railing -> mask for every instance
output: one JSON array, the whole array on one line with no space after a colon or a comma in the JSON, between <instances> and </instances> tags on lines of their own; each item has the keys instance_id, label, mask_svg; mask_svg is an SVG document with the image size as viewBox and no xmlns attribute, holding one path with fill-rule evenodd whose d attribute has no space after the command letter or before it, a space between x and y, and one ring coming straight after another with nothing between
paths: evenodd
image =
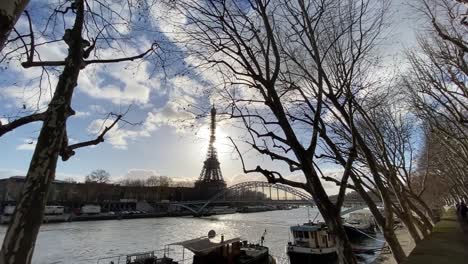
<instances>
[{"instance_id":1,"label":"railing","mask_svg":"<svg viewBox=\"0 0 468 264\"><path fill-rule=\"evenodd\" d=\"M157 261L165 257L169 257L179 264L191 264L193 255L191 252L186 252L183 248L180 252L170 249L168 245L164 249L135 253L124 255L118 255L105 257L97 259L97 264L111 264L146 263L145 260L154 260L154 263L161 263Z\"/></svg>"}]
</instances>

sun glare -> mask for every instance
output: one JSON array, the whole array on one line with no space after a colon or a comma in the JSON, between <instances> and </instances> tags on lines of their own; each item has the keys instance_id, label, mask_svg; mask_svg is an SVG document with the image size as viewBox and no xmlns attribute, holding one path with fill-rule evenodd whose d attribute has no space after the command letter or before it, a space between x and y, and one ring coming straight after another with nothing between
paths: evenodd
<instances>
[{"instance_id":1,"label":"sun glare","mask_svg":"<svg viewBox=\"0 0 468 264\"><path fill-rule=\"evenodd\" d=\"M227 138L228 134L225 133L222 129L218 128L216 128L216 140L214 145L219 155L221 155L229 151L230 147L228 143L229 143ZM200 151L205 155L206 155L207 150L210 137L210 130L209 125L203 125L205 126L201 127L196 135L200 139L203 146Z\"/></svg>"}]
</instances>

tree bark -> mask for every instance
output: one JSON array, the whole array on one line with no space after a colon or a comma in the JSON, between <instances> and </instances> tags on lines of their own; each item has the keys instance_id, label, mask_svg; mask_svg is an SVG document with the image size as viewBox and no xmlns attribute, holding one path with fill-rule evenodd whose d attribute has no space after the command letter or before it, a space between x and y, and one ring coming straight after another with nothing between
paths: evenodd
<instances>
[{"instance_id":1,"label":"tree bark","mask_svg":"<svg viewBox=\"0 0 468 264\"><path fill-rule=\"evenodd\" d=\"M403 209L396 209L395 212L397 216L401 219L407 228L411 236L415 242L416 244L420 242L422 240L417 229L416 228L415 223L415 219L414 219L410 216L411 212L408 212Z\"/></svg>"},{"instance_id":2,"label":"tree bark","mask_svg":"<svg viewBox=\"0 0 468 264\"><path fill-rule=\"evenodd\" d=\"M77 10L74 24L69 39L64 39L69 46L69 53L66 59L66 64L57 84L56 90L47 110L46 115L26 177L26 181L1 248L0 255L0 264L30 264L35 246L35 242L41 225L47 199L47 194L54 179L58 157L64 138L67 118L74 113L71 107L72 96L74 91L82 64L82 32L84 16L84 9L83 0L75 1Z\"/></svg>"},{"instance_id":3,"label":"tree bark","mask_svg":"<svg viewBox=\"0 0 468 264\"><path fill-rule=\"evenodd\" d=\"M422 223L422 227L427 231L420 230L426 235L427 235L432 231L433 225L428 217L429 216L427 216L410 200L409 199L408 203L410 207L417 215L420 218L420 222Z\"/></svg>"},{"instance_id":4,"label":"tree bark","mask_svg":"<svg viewBox=\"0 0 468 264\"><path fill-rule=\"evenodd\" d=\"M411 198L412 198L418 202L424 209L426 213L434 224L436 223L436 219L434 215L434 214L425 201L416 195L410 192Z\"/></svg>"},{"instance_id":5,"label":"tree bark","mask_svg":"<svg viewBox=\"0 0 468 264\"><path fill-rule=\"evenodd\" d=\"M335 97L330 97L333 105L344 118L352 130L356 141L367 163L375 184L375 185L380 193L384 206L385 218L380 212L370 196L369 196L356 175L351 172L351 177L355 184L356 190L366 202L379 225L381 226L385 238L397 263L402 263L406 260L406 256L394 232L393 214L391 197L388 190L384 184L378 169L374 154L372 153L363 137L352 122L347 111Z\"/></svg>"},{"instance_id":6,"label":"tree bark","mask_svg":"<svg viewBox=\"0 0 468 264\"><path fill-rule=\"evenodd\" d=\"M310 182L309 185L312 191L310 192L314 199L316 204L330 231L335 237L338 259L340 264L356 264L357 261L352 250L351 244L347 236L341 220L340 209L335 207L331 201L320 183L315 183ZM308 179L312 179L314 177L308 177Z\"/></svg>"},{"instance_id":7,"label":"tree bark","mask_svg":"<svg viewBox=\"0 0 468 264\"><path fill-rule=\"evenodd\" d=\"M329 216L323 219L329 219L325 221L331 233L334 235L337 249L337 253L340 264L345 264L357 263L357 261L352 250L351 244L347 236L341 220L341 216L339 212L333 215L327 215Z\"/></svg>"},{"instance_id":8,"label":"tree bark","mask_svg":"<svg viewBox=\"0 0 468 264\"><path fill-rule=\"evenodd\" d=\"M22 13L29 2L29 0L2 0L0 3L0 53L4 47L10 33Z\"/></svg>"},{"instance_id":9,"label":"tree bark","mask_svg":"<svg viewBox=\"0 0 468 264\"><path fill-rule=\"evenodd\" d=\"M398 183L398 180L396 179L396 175L392 174L390 182L392 182L395 196L398 198L401 208L396 208L395 212L398 212L398 215L404 223L410 233L411 236L417 245L422 239L415 225L415 220L410 207L408 201L404 188L405 188L402 184Z\"/></svg>"},{"instance_id":10,"label":"tree bark","mask_svg":"<svg viewBox=\"0 0 468 264\"><path fill-rule=\"evenodd\" d=\"M406 259L406 255L403 250L395 234L394 229L393 217L392 208L392 203L390 195L388 190L382 181L381 177L379 174L375 160L372 151L368 147L365 141L359 133L355 133L357 141L362 151L367 162L372 175L376 185L381 195L381 198L384 204L385 215L384 220L379 223L381 226L386 240L392 251L392 253L397 263L403 263ZM378 210L375 208L371 209L374 217ZM365 191L361 187L361 196Z\"/></svg>"},{"instance_id":11,"label":"tree bark","mask_svg":"<svg viewBox=\"0 0 468 264\"><path fill-rule=\"evenodd\" d=\"M385 238L397 263L403 263L406 258L406 256L394 232L393 223L393 218L389 218L388 213L385 218L378 209L376 204L365 190L359 180L355 174L351 173L350 175L356 189L368 206L378 224L381 228ZM385 210L389 210L386 207Z\"/></svg>"}]
</instances>

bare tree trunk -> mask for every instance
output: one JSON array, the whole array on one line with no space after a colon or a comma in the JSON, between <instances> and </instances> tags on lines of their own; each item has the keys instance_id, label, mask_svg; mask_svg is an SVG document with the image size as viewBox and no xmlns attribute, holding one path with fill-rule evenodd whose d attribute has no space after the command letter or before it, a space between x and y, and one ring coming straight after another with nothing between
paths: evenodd
<instances>
[{"instance_id":1,"label":"bare tree trunk","mask_svg":"<svg viewBox=\"0 0 468 264\"><path fill-rule=\"evenodd\" d=\"M408 230L415 243L419 243L422 239L415 225L415 220L410 207L408 203L407 197L405 193L404 187L399 184L396 179L396 175L394 176L390 176L391 178L390 182L392 182L395 191L395 195L398 198L401 208L395 208L395 211L404 223Z\"/></svg>"},{"instance_id":2,"label":"bare tree trunk","mask_svg":"<svg viewBox=\"0 0 468 264\"><path fill-rule=\"evenodd\" d=\"M408 212L403 209L395 209L395 212L397 216L401 219L407 228L411 236L415 242L416 244L420 242L422 240L417 229L416 228L415 223L415 219L414 219L410 216L411 212Z\"/></svg>"},{"instance_id":3,"label":"bare tree trunk","mask_svg":"<svg viewBox=\"0 0 468 264\"><path fill-rule=\"evenodd\" d=\"M424 239L428 236L430 235L430 230L428 230L424 222L418 218L414 218L415 222L415 224L418 228L420 230L422 239Z\"/></svg>"},{"instance_id":4,"label":"bare tree trunk","mask_svg":"<svg viewBox=\"0 0 468 264\"><path fill-rule=\"evenodd\" d=\"M32 257L36 240L43 217L48 191L55 176L57 161L65 133L67 118L74 113L71 107L71 100L82 64L83 55L81 34L83 25L84 13L83 0L75 1L77 8L75 22L69 38L64 38L69 46L69 52L64 69L59 79L56 90L47 110L47 116L44 121L30 165L22 192L3 242L0 254L0 264L30 264Z\"/></svg>"},{"instance_id":5,"label":"bare tree trunk","mask_svg":"<svg viewBox=\"0 0 468 264\"><path fill-rule=\"evenodd\" d=\"M406 260L406 256L395 234L394 229L392 203L389 191L383 182L376 163L374 154L372 153L363 137L355 126L349 122L349 114L340 103L336 99L332 97L332 102L350 126L354 133L355 139L367 163L373 178L375 184L381 196L381 200L383 201L385 213L385 218L380 212L370 196L369 196L358 178L359 177L352 172L350 175L355 185L357 191L365 201L378 223L381 227L385 238L397 263L402 263Z\"/></svg>"},{"instance_id":6,"label":"bare tree trunk","mask_svg":"<svg viewBox=\"0 0 468 264\"><path fill-rule=\"evenodd\" d=\"M22 13L29 2L29 0L2 0L0 3L0 52L2 51L10 33Z\"/></svg>"},{"instance_id":7,"label":"bare tree trunk","mask_svg":"<svg viewBox=\"0 0 468 264\"><path fill-rule=\"evenodd\" d=\"M394 231L393 228L385 227L386 228L382 228L382 230L384 237L392 252L393 256L394 256L397 263L403 263L406 259L406 255L402 248ZM386 222L390 222L392 221L388 221Z\"/></svg>"},{"instance_id":8,"label":"bare tree trunk","mask_svg":"<svg viewBox=\"0 0 468 264\"><path fill-rule=\"evenodd\" d=\"M410 193L411 197L412 198L418 202L424 209L426 213L429 217L431 219L432 223L436 223L436 219L434 215L434 214L425 201L418 196L412 193Z\"/></svg>"},{"instance_id":9,"label":"bare tree trunk","mask_svg":"<svg viewBox=\"0 0 468 264\"><path fill-rule=\"evenodd\" d=\"M432 231L433 225L430 220L413 202L409 200L408 203L410 207L417 215L421 220L420 222L423 224L425 231L421 231L427 235Z\"/></svg>"},{"instance_id":10,"label":"bare tree trunk","mask_svg":"<svg viewBox=\"0 0 468 264\"><path fill-rule=\"evenodd\" d=\"M395 234L394 229L393 217L392 208L392 203L390 195L388 190L382 181L381 177L378 172L377 166L372 152L368 147L366 143L360 134L356 132L356 139L362 150L366 159L370 170L373 176L376 185L381 195L381 198L384 204L385 216L385 221L380 220L380 224L386 240L392 251L392 253L397 263L403 263L406 259L406 255L403 250ZM372 210L374 217L378 210L376 208ZM365 191L361 188L361 197Z\"/></svg>"},{"instance_id":11,"label":"bare tree trunk","mask_svg":"<svg viewBox=\"0 0 468 264\"><path fill-rule=\"evenodd\" d=\"M325 222L332 233L335 237L338 258L340 264L344 264L357 263L357 261L352 250L352 248L344 228L343 227L340 214L339 213L334 215L336 216L325 218L329 220Z\"/></svg>"},{"instance_id":12,"label":"bare tree trunk","mask_svg":"<svg viewBox=\"0 0 468 264\"><path fill-rule=\"evenodd\" d=\"M312 189L311 194L313 196L318 208L330 231L335 236L336 242L337 253L340 264L356 264L357 261L352 250L351 245L347 236L341 220L340 209L335 206L330 200L323 187L321 184L317 184L309 183L310 188Z\"/></svg>"},{"instance_id":13,"label":"bare tree trunk","mask_svg":"<svg viewBox=\"0 0 468 264\"><path fill-rule=\"evenodd\" d=\"M353 181L357 191L361 196L368 206L378 224L382 229L385 239L390 248L395 259L397 263L402 263L407 258L394 232L393 223L393 219L388 217L384 217L378 209L376 204L365 190L357 177L352 172L350 175ZM388 210L387 208L384 210Z\"/></svg>"}]
</instances>

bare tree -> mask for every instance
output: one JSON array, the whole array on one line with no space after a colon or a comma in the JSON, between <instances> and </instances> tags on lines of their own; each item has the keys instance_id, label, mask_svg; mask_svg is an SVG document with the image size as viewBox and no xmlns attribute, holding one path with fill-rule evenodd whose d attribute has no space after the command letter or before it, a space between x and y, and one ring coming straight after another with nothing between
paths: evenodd
<instances>
[{"instance_id":1,"label":"bare tree","mask_svg":"<svg viewBox=\"0 0 468 264\"><path fill-rule=\"evenodd\" d=\"M423 0L421 10L429 22L428 33L419 37L418 44L418 49L408 52L408 56L411 68L403 77L403 83L411 96L412 104L418 115L425 120L431 120L427 124L448 136L458 141L464 152L468 154L468 147L463 141L459 140L467 137L468 125L468 88L465 83L468 76L468 66L466 60L468 52L468 25L462 22L468 10L467 6L451 0Z\"/></svg>"},{"instance_id":2,"label":"bare tree","mask_svg":"<svg viewBox=\"0 0 468 264\"><path fill-rule=\"evenodd\" d=\"M85 182L106 183L110 182L110 174L106 171L102 169L98 169L93 171L90 174L85 177Z\"/></svg>"},{"instance_id":3,"label":"bare tree","mask_svg":"<svg viewBox=\"0 0 468 264\"><path fill-rule=\"evenodd\" d=\"M69 183L76 184L77 182L78 181L74 178L72 177L68 177L63 180L63 181L67 183Z\"/></svg>"},{"instance_id":4,"label":"bare tree","mask_svg":"<svg viewBox=\"0 0 468 264\"><path fill-rule=\"evenodd\" d=\"M466 61L468 49L468 31L467 14L468 8L465 1L439 0L421 0L419 10L425 17L427 33L419 36L417 49L407 52L411 68L403 74L402 83L406 90L414 114L424 121L425 138L424 155L420 160L420 170L424 171L425 181L432 189L446 194L439 197L454 200L467 198L466 186L467 178L465 166L468 162L468 94L467 82L468 74L468 67ZM433 186L442 181L449 183L438 185L446 189L437 188Z\"/></svg>"},{"instance_id":5,"label":"bare tree","mask_svg":"<svg viewBox=\"0 0 468 264\"><path fill-rule=\"evenodd\" d=\"M426 184L430 186L426 196L430 195L430 201L437 204L441 204L443 199L449 199L454 202L458 202L468 199L468 176L467 172L468 157L454 147L457 145L449 138L444 135L442 135L436 130L432 130L427 133L425 141L425 156L423 162L420 162L421 169L425 169L427 174ZM432 194L439 194L436 196L432 196ZM453 143L455 146L451 146Z\"/></svg>"},{"instance_id":6,"label":"bare tree","mask_svg":"<svg viewBox=\"0 0 468 264\"><path fill-rule=\"evenodd\" d=\"M115 46L119 39L119 32L116 28L114 19L126 19L112 10L112 4L100 1L76 0L59 3L57 8L53 11L53 16L62 15L65 28L57 34L63 33L63 41L69 49L66 58L58 60L42 61L36 47L34 33L30 25L29 43L20 36L19 40L23 45L26 60L22 63L22 67L63 67L50 103L45 111L21 118L0 126L0 131L4 133L26 124L33 122L42 121L42 126L26 177L26 181L4 240L0 254L0 263L31 263L35 243L42 220L48 191L55 176L56 167L59 155L65 161L75 154L75 150L79 148L98 144L104 141L104 137L108 131L114 127L116 123L122 120L123 114L108 114L112 122L103 128L96 139L70 145L68 140L66 127L67 119L76 113L71 106L73 94L78 81L79 73L88 65L95 63L113 63L140 59L155 52L156 47L154 44L145 51L134 56L128 56L106 59L99 58L98 49L106 47L120 50ZM56 30L56 25L48 25L52 30ZM73 21L71 26L67 22L70 17Z\"/></svg>"},{"instance_id":7,"label":"bare tree","mask_svg":"<svg viewBox=\"0 0 468 264\"><path fill-rule=\"evenodd\" d=\"M242 162L245 173L261 173L272 183L281 183L304 189L312 194L324 219L337 240L340 263L356 263L341 222L340 210L356 156L358 142L354 140L347 142L333 129L337 127L350 138L355 139L356 127L354 123L355 103L354 96L368 85L365 74L369 68L365 61L373 61L371 53L382 29L387 2L353 1L229 1L188 1L180 4L188 22L184 29L189 44L190 52L208 66L215 66L221 85L221 97L225 99L227 112L232 119L237 120L247 130L247 137L234 143ZM239 145L245 145L260 154L286 165L291 172L300 171L305 175L305 183L288 180L281 172L265 168L259 164L250 170ZM324 177L321 167L331 159L337 162L345 171L338 181L340 188L336 204L330 200L321 182ZM395 251L399 261L405 257L396 241Z\"/></svg>"},{"instance_id":8,"label":"bare tree","mask_svg":"<svg viewBox=\"0 0 468 264\"><path fill-rule=\"evenodd\" d=\"M417 243L421 240L419 233L415 228L418 227L423 235L428 235L433 226L429 218L432 213L425 202L419 198L420 194L412 186L413 179L416 168L414 161L416 153L416 138L420 135L418 127L418 121L404 105L404 99L396 93L390 93L383 101L370 98L373 103L379 102L378 106L367 110L366 114L370 118L359 128L366 133L365 139L372 150L377 159L379 171L386 182L387 187L395 201L392 205L393 210L403 221L408 228L412 236ZM391 89L397 92L398 89ZM413 217L414 213L418 218ZM422 206L422 211L418 208Z\"/></svg>"}]
</instances>

